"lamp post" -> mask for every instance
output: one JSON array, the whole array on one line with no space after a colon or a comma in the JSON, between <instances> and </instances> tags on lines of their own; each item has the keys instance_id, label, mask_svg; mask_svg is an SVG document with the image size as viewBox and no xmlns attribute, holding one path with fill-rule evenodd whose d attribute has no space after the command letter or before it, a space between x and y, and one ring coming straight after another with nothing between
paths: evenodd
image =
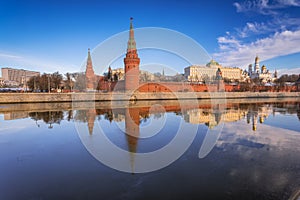
<instances>
[{"instance_id":1,"label":"lamp post","mask_svg":"<svg viewBox=\"0 0 300 200\"><path fill-rule=\"evenodd\" d=\"M25 94L27 91L27 83L26 70L24 70L25 74Z\"/></svg>"},{"instance_id":2,"label":"lamp post","mask_svg":"<svg viewBox=\"0 0 300 200\"><path fill-rule=\"evenodd\" d=\"M48 93L50 93L50 75L49 74L47 75L48 81Z\"/></svg>"},{"instance_id":3,"label":"lamp post","mask_svg":"<svg viewBox=\"0 0 300 200\"><path fill-rule=\"evenodd\" d=\"M36 76L34 76L34 91L32 92L36 92Z\"/></svg>"}]
</instances>

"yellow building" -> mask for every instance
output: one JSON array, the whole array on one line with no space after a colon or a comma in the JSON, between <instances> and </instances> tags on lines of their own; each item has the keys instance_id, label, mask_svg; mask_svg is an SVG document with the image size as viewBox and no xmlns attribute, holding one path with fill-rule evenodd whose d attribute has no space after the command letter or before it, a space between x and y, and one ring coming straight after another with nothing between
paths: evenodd
<instances>
[{"instance_id":1,"label":"yellow building","mask_svg":"<svg viewBox=\"0 0 300 200\"><path fill-rule=\"evenodd\" d=\"M187 80L191 82L202 82L208 80L214 80L216 75L216 71L220 68L222 75L223 79L236 80L240 81L241 79L242 81L242 70L238 68L224 67L223 67L217 62L213 60L212 60L205 66L193 65L185 68L184 71L184 75L186 79Z\"/></svg>"},{"instance_id":2,"label":"yellow building","mask_svg":"<svg viewBox=\"0 0 300 200\"><path fill-rule=\"evenodd\" d=\"M244 118L245 118L247 110L245 109L233 109L225 110L219 113L213 113L211 109L191 109L193 110L188 110L184 117L185 121L186 121L192 124L206 124L211 128L219 124L220 120L221 121L225 123L238 121Z\"/></svg>"}]
</instances>

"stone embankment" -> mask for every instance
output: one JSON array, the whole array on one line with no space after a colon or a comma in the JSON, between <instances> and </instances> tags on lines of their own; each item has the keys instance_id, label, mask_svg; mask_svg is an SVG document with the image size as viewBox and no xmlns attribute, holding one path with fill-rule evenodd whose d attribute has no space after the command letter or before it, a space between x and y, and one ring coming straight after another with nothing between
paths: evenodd
<instances>
[{"instance_id":1,"label":"stone embankment","mask_svg":"<svg viewBox=\"0 0 300 200\"><path fill-rule=\"evenodd\" d=\"M234 99L257 98L286 98L293 97L300 98L300 92L210 92L180 92L174 93L168 92L162 93L124 93L118 92L120 93L0 93L0 103L38 103L61 102L73 102L96 101L125 101L156 100L173 100L180 99L178 100L189 99Z\"/></svg>"}]
</instances>

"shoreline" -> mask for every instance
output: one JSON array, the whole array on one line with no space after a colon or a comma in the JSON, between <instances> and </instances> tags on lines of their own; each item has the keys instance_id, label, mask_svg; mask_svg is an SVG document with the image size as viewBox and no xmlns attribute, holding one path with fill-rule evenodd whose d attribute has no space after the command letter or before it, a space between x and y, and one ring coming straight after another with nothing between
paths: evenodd
<instances>
[{"instance_id":1,"label":"shoreline","mask_svg":"<svg viewBox=\"0 0 300 200\"><path fill-rule=\"evenodd\" d=\"M94 102L90 101L76 102L59 102L37 103L12 103L0 104L0 114L14 112L44 112L49 111L72 110L77 110L100 109L121 109L129 107L132 108L139 108L150 107L158 105L165 107L179 107L182 109L189 109L202 107L206 108L210 108L217 104L222 105L222 107L226 107L231 105L240 104L256 104L275 103L279 103L300 102L300 98L290 97L285 98L257 98L225 99L219 99L211 100L213 99L191 100L168 100L137 101L133 102L119 101L102 101Z\"/></svg>"},{"instance_id":2,"label":"shoreline","mask_svg":"<svg viewBox=\"0 0 300 200\"><path fill-rule=\"evenodd\" d=\"M300 98L300 92L178 92L174 93L168 92L145 93L137 92L133 93L129 92L120 92L106 93L90 92L88 93L0 93L0 104L23 103L48 103L71 102L102 102L109 101L146 101L169 100L183 100L222 99L241 99L264 98Z\"/></svg>"}]
</instances>

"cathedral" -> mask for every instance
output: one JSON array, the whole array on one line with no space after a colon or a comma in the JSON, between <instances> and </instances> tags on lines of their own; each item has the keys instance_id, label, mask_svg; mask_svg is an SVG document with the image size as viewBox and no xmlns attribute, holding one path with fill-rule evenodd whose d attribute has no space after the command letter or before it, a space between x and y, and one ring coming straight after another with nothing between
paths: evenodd
<instances>
[{"instance_id":1,"label":"cathedral","mask_svg":"<svg viewBox=\"0 0 300 200\"><path fill-rule=\"evenodd\" d=\"M262 83L267 83L274 82L274 81L277 77L277 73L276 69L274 75L267 69L265 65L263 65L260 69L259 58L260 57L256 56L254 66L254 71L252 68L252 64L250 64L248 68L248 72L250 79L257 79L261 80Z\"/></svg>"}]
</instances>

